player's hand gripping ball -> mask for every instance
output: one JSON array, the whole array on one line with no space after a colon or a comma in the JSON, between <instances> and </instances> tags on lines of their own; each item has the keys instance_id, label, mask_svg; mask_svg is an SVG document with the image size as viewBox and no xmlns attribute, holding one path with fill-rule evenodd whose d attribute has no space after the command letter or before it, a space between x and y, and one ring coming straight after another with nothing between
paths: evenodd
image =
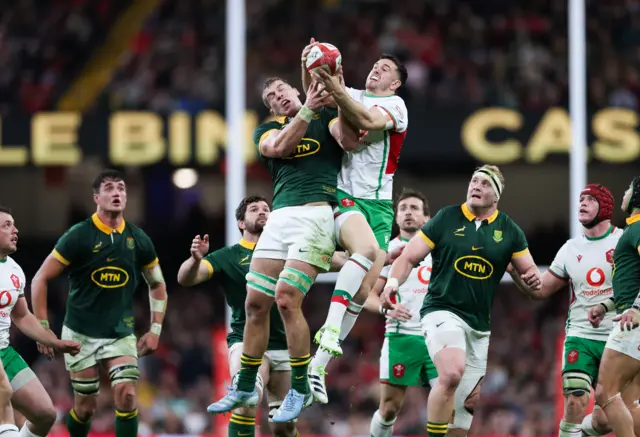
<instances>
[{"instance_id":1,"label":"player's hand gripping ball","mask_svg":"<svg viewBox=\"0 0 640 437\"><path fill-rule=\"evenodd\" d=\"M341 65L342 59L340 51L334 46L328 43L315 43L311 48L306 59L306 69L310 72L323 69L332 75L335 75L338 71Z\"/></svg>"}]
</instances>

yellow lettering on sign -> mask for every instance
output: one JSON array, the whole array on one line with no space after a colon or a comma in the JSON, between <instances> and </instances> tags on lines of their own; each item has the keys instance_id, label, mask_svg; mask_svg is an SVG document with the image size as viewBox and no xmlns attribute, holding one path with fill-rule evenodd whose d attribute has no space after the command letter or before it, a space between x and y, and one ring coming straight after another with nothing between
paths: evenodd
<instances>
[{"instance_id":1,"label":"yellow lettering on sign","mask_svg":"<svg viewBox=\"0 0 640 437\"><path fill-rule=\"evenodd\" d=\"M116 165L139 165L139 166L156 164L165 157L165 141L162 134L162 120L158 115L148 112L127 112L116 112L110 119L110 161Z\"/></svg>"},{"instance_id":2,"label":"yellow lettering on sign","mask_svg":"<svg viewBox=\"0 0 640 437\"><path fill-rule=\"evenodd\" d=\"M172 114L169 119L168 138L169 136L168 158L170 163L177 166L185 165L190 161L192 156L191 149L191 127L190 125L191 119L188 113L180 111Z\"/></svg>"},{"instance_id":3,"label":"yellow lettering on sign","mask_svg":"<svg viewBox=\"0 0 640 437\"><path fill-rule=\"evenodd\" d=\"M55 113L39 113L34 116L31 122L32 134L32 145L31 149L33 164L45 166L49 165L74 166L80 163L82 159L82 152L77 143L77 138L78 126L80 123L80 114L73 112L59 112Z\"/></svg>"},{"instance_id":4,"label":"yellow lettering on sign","mask_svg":"<svg viewBox=\"0 0 640 437\"><path fill-rule=\"evenodd\" d=\"M27 148L23 146L13 146L6 148L0 144L0 166L21 166L27 164L28 160L28 155ZM0 140L2 137L1 133L2 131L1 119L0 121Z\"/></svg>"},{"instance_id":5,"label":"yellow lettering on sign","mask_svg":"<svg viewBox=\"0 0 640 437\"><path fill-rule=\"evenodd\" d=\"M495 108L488 108L477 111L464 121L461 130L461 137L463 145L469 152L473 156L481 161L494 164L503 164L515 161L521 157L522 153L522 144L516 139L511 139L500 142L492 142L487 139L488 132L493 129L505 129L509 131L516 131L522 127L522 118L521 114L511 109Z\"/></svg>"},{"instance_id":6,"label":"yellow lettering on sign","mask_svg":"<svg viewBox=\"0 0 640 437\"><path fill-rule=\"evenodd\" d=\"M547 111L534 131L533 135L527 146L526 153L527 160L532 163L538 163L543 161L549 153L568 153L571 146L571 125L569 115L566 110L559 108L552 108Z\"/></svg>"},{"instance_id":7,"label":"yellow lettering on sign","mask_svg":"<svg viewBox=\"0 0 640 437\"><path fill-rule=\"evenodd\" d=\"M594 156L601 161L613 163L621 163L630 162L636 159L640 156L640 138L636 131L638 124L638 116L636 112L627 109L615 108L608 108L600 111L593 117L593 131L597 139L593 145Z\"/></svg>"}]
</instances>

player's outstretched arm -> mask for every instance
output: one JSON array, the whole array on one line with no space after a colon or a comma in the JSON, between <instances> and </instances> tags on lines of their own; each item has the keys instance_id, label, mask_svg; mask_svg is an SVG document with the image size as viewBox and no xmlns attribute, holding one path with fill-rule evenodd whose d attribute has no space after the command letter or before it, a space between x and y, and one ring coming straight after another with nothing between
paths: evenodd
<instances>
[{"instance_id":1,"label":"player's outstretched arm","mask_svg":"<svg viewBox=\"0 0 640 437\"><path fill-rule=\"evenodd\" d=\"M45 329L34 315L29 309L25 298L20 297L12 310L11 315L12 321L20 331L30 338L48 347L53 348L65 353L71 353L73 356L79 352L81 347L79 342L59 340L51 330Z\"/></svg>"},{"instance_id":2,"label":"player's outstretched arm","mask_svg":"<svg viewBox=\"0 0 640 437\"><path fill-rule=\"evenodd\" d=\"M138 353L142 356L153 352L157 349L167 306L167 301L168 297L164 278L159 263L155 262L150 265L143 268L142 273L149 288L149 294L151 317L151 323L149 332L144 335L138 342Z\"/></svg>"},{"instance_id":3,"label":"player's outstretched arm","mask_svg":"<svg viewBox=\"0 0 640 437\"><path fill-rule=\"evenodd\" d=\"M319 83L313 82L309 88L305 103L294 118L282 130L274 129L265 133L265 137L260 139L258 146L261 154L265 157L270 158L280 158L289 156L293 153L300 142L316 112L329 103L330 99L330 95L323 95L323 88Z\"/></svg>"},{"instance_id":4,"label":"player's outstretched arm","mask_svg":"<svg viewBox=\"0 0 640 437\"><path fill-rule=\"evenodd\" d=\"M353 100L341 83L340 75L333 76L322 69L312 73L312 78L322 83L327 91L332 95L336 103L347 119L356 129L363 130L379 130L390 129L395 125L391 115L375 106L369 109L357 101Z\"/></svg>"},{"instance_id":5,"label":"player's outstretched arm","mask_svg":"<svg viewBox=\"0 0 640 437\"><path fill-rule=\"evenodd\" d=\"M190 250L191 256L181 264L178 274L178 284L188 287L196 285L209 279L213 275L213 270L210 263L203 261L204 256L209 252L209 237L206 233L202 239L198 234L193 240Z\"/></svg>"},{"instance_id":6,"label":"player's outstretched arm","mask_svg":"<svg viewBox=\"0 0 640 437\"><path fill-rule=\"evenodd\" d=\"M433 242L422 232L418 232L409 242L398 258L393 262L386 285L381 296L382 305L387 308L394 308L392 301L395 295L397 295L398 289L407 279L413 268L419 264L433 249Z\"/></svg>"},{"instance_id":7,"label":"player's outstretched arm","mask_svg":"<svg viewBox=\"0 0 640 437\"><path fill-rule=\"evenodd\" d=\"M359 135L358 130L353 127L344 116L342 111L339 109L339 114L336 122L333 122L330 127L330 132L331 134L344 151L351 151L356 150L359 144Z\"/></svg>"},{"instance_id":8,"label":"player's outstretched arm","mask_svg":"<svg viewBox=\"0 0 640 437\"><path fill-rule=\"evenodd\" d=\"M33 312L42 325L48 328L48 314L47 307L48 281L55 279L62 274L66 266L63 262L58 259L53 255L49 255L35 275L32 281L31 288Z\"/></svg>"},{"instance_id":9,"label":"player's outstretched arm","mask_svg":"<svg viewBox=\"0 0 640 437\"><path fill-rule=\"evenodd\" d=\"M543 287L543 280L539 269L535 263L532 256L528 250L525 252L513 258L511 262L513 269L517 272L517 276L511 275L522 292L533 299L542 299L546 297L540 293Z\"/></svg>"}]
</instances>

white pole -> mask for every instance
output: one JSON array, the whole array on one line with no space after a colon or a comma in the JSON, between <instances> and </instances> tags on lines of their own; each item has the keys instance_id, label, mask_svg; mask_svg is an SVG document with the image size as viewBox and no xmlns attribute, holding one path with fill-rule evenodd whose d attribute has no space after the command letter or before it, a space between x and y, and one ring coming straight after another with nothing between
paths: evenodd
<instances>
[{"instance_id":1,"label":"white pole","mask_svg":"<svg viewBox=\"0 0 640 437\"><path fill-rule=\"evenodd\" d=\"M587 125L586 112L587 108L586 97L586 63L585 0L569 0L568 10L569 48L569 101L572 133L570 160L570 217L571 237L578 237L582 232L582 227L578 220L579 210L577 206L580 192L586 184L587 178Z\"/></svg>"},{"instance_id":2,"label":"white pole","mask_svg":"<svg viewBox=\"0 0 640 437\"><path fill-rule=\"evenodd\" d=\"M246 191L244 152L244 128L243 123L245 111L245 71L246 67L245 50L246 43L245 0L227 0L226 5L226 109L227 131L226 166L227 170L226 179L226 245L236 244L239 239L239 234L235 217L235 209L245 195ZM227 325L229 328L230 318L230 309L227 305Z\"/></svg>"}]
</instances>

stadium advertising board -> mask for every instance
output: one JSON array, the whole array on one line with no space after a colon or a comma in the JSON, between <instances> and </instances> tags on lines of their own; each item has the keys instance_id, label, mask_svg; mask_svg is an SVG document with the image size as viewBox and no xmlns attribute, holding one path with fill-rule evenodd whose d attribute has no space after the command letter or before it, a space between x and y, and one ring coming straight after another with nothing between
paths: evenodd
<instances>
[{"instance_id":1,"label":"stadium advertising board","mask_svg":"<svg viewBox=\"0 0 640 437\"><path fill-rule=\"evenodd\" d=\"M0 166L47 165L74 166L87 156L100 156L115 165L150 166L164 161L175 166L192 165L209 166L218 163L226 146L226 124L222 115L214 111L206 111L193 115L178 111L165 117L151 112L120 111L108 114L81 114L69 112L46 112L27 117L8 117L0 119ZM551 156L566 156L570 148L571 136L569 115L564 108L552 108L543 112L523 112L511 109L492 107L472 111L456 109L435 109L415 105L409 109L410 116L409 131L402 153L403 164L420 165L424 163L475 161L498 164L521 162L540 165ZM606 108L589 115L589 158L608 163L631 163L640 157L639 119L637 112L619 108ZM259 121L258 114L250 111L245 115L244 154L249 165L257 160L252 134Z\"/></svg>"}]
</instances>

